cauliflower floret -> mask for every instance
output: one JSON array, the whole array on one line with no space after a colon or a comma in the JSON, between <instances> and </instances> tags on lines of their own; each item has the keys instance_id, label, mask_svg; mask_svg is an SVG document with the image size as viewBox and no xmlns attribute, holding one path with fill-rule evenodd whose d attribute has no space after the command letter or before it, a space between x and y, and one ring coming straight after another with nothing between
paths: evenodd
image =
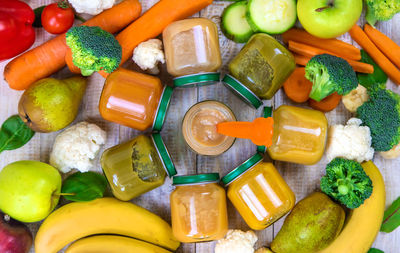
<instances>
[{"instance_id":1,"label":"cauliflower floret","mask_svg":"<svg viewBox=\"0 0 400 253\"><path fill-rule=\"evenodd\" d=\"M133 56L133 61L143 70L149 70L150 73L154 74L158 74L159 70L157 66L158 62L165 63L164 53L162 49L162 44L161 40L157 39L151 39L141 43L134 49Z\"/></svg>"},{"instance_id":2,"label":"cauliflower floret","mask_svg":"<svg viewBox=\"0 0 400 253\"><path fill-rule=\"evenodd\" d=\"M358 85L358 87L342 97L342 101L346 109L354 114L357 110L357 108L361 106L364 102L368 101L369 97L367 90L364 86L360 85Z\"/></svg>"},{"instance_id":3,"label":"cauliflower floret","mask_svg":"<svg viewBox=\"0 0 400 253\"><path fill-rule=\"evenodd\" d=\"M383 158L388 159L395 159L400 156L400 143L396 145L391 149L387 151L383 152L379 152L379 153Z\"/></svg>"},{"instance_id":4,"label":"cauliflower floret","mask_svg":"<svg viewBox=\"0 0 400 253\"><path fill-rule=\"evenodd\" d=\"M116 0L69 0L70 3L76 11L76 12L81 13L85 13L93 15L96 15L102 12L103 10L111 8L114 4Z\"/></svg>"},{"instance_id":5,"label":"cauliflower floret","mask_svg":"<svg viewBox=\"0 0 400 253\"><path fill-rule=\"evenodd\" d=\"M101 145L105 144L106 138L106 133L96 125L85 122L81 122L66 129L56 137L50 157L50 164L60 170L61 172L66 173L74 169L76 169L82 172L86 172L93 168L92 160L96 157Z\"/></svg>"},{"instance_id":6,"label":"cauliflower floret","mask_svg":"<svg viewBox=\"0 0 400 253\"><path fill-rule=\"evenodd\" d=\"M244 232L240 230L228 230L225 238L218 241L215 248L215 253L254 253L254 245L258 239L254 232L250 231Z\"/></svg>"},{"instance_id":7,"label":"cauliflower floret","mask_svg":"<svg viewBox=\"0 0 400 253\"><path fill-rule=\"evenodd\" d=\"M359 162L367 161L373 159L374 150L371 146L371 140L370 129L366 126L360 126L362 122L359 118L352 118L348 120L347 125L334 125L329 128L328 137L328 145L326 153L327 157L329 161L337 157L345 158L351 160L355 160Z\"/></svg>"},{"instance_id":8,"label":"cauliflower floret","mask_svg":"<svg viewBox=\"0 0 400 253\"><path fill-rule=\"evenodd\" d=\"M273 253L270 249L266 248L262 247L264 248L259 248L258 251L257 249L255 253Z\"/></svg>"}]
</instances>

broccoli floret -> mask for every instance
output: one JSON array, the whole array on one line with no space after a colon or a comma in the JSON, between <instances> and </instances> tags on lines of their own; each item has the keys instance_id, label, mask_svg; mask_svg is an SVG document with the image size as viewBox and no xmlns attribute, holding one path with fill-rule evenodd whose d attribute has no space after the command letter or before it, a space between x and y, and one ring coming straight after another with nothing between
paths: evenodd
<instances>
[{"instance_id":1,"label":"broccoli floret","mask_svg":"<svg viewBox=\"0 0 400 253\"><path fill-rule=\"evenodd\" d=\"M327 54L320 54L322 55L317 55L310 59L305 68L306 73L305 77L313 83L312 89L309 97L317 101L320 101L332 93L336 92L340 95L345 95L354 89L356 89L358 85L357 77L354 71L347 61L339 57Z\"/></svg>"},{"instance_id":2,"label":"broccoli floret","mask_svg":"<svg viewBox=\"0 0 400 253\"><path fill-rule=\"evenodd\" d=\"M335 158L326 166L326 175L321 178L320 186L322 191L350 209L356 208L363 204L365 200L371 196L373 188L372 182L361 166L358 162L341 158Z\"/></svg>"},{"instance_id":3,"label":"broccoli floret","mask_svg":"<svg viewBox=\"0 0 400 253\"><path fill-rule=\"evenodd\" d=\"M363 121L363 124L370 128L372 140L372 147L377 151L388 151L395 145L399 144L400 140L400 96L392 91L384 89L377 89L370 91L370 99L357 109L357 117Z\"/></svg>"},{"instance_id":4,"label":"broccoli floret","mask_svg":"<svg viewBox=\"0 0 400 253\"><path fill-rule=\"evenodd\" d=\"M374 26L375 25L377 21L386 21L392 19L395 14L399 12L400 12L400 1L398 0L366 0L367 10L366 15L366 19L368 23L372 26Z\"/></svg>"},{"instance_id":5,"label":"broccoli floret","mask_svg":"<svg viewBox=\"0 0 400 253\"><path fill-rule=\"evenodd\" d=\"M120 65L122 54L122 50L120 45L113 35L103 30L99 27L79 26L70 29L66 34L66 43L70 48L72 52L73 62L75 66L81 69L82 75L89 76L94 72L102 70L108 73L112 72Z\"/></svg>"}]
</instances>

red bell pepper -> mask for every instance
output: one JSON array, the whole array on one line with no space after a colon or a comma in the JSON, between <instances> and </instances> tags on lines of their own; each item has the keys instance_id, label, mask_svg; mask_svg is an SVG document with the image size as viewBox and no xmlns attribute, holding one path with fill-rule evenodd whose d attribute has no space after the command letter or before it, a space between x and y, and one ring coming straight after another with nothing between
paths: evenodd
<instances>
[{"instance_id":1,"label":"red bell pepper","mask_svg":"<svg viewBox=\"0 0 400 253\"><path fill-rule=\"evenodd\" d=\"M35 15L31 7L27 4L18 0L0 0L0 61L11 58L23 52L32 46L35 40L35 32L32 26L35 18Z\"/></svg>"}]
</instances>

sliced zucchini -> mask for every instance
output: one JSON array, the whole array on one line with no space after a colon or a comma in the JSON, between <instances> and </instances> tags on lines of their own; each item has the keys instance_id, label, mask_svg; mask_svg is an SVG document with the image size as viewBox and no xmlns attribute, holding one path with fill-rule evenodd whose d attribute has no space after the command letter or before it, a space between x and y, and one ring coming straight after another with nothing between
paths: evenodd
<instances>
[{"instance_id":1,"label":"sliced zucchini","mask_svg":"<svg viewBox=\"0 0 400 253\"><path fill-rule=\"evenodd\" d=\"M247 42L253 33L252 29L248 23L246 17L247 1L240 1L230 5L226 7L222 15L221 24L221 29L227 38L239 43Z\"/></svg>"},{"instance_id":2,"label":"sliced zucchini","mask_svg":"<svg viewBox=\"0 0 400 253\"><path fill-rule=\"evenodd\" d=\"M280 34L284 32L293 27L297 19L296 0L249 0L247 8L246 16L247 20L251 27L255 32L263 32L271 34Z\"/></svg>"}]
</instances>

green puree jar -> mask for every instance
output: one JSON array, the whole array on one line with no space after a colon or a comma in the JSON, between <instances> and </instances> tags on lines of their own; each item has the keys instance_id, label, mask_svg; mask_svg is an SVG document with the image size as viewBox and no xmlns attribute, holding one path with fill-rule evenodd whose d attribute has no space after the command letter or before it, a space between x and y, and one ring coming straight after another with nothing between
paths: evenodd
<instances>
[{"instance_id":1,"label":"green puree jar","mask_svg":"<svg viewBox=\"0 0 400 253\"><path fill-rule=\"evenodd\" d=\"M125 143L117 145L106 150L101 157L101 162L102 168L111 187L114 196L120 200L127 201L156 188L164 184L165 179L167 175L171 177L177 174L175 167L167 149L159 133L154 133L149 136L145 135L140 135Z\"/></svg>"},{"instance_id":2,"label":"green puree jar","mask_svg":"<svg viewBox=\"0 0 400 253\"><path fill-rule=\"evenodd\" d=\"M238 83L236 84L248 89L257 96L262 99L271 99L280 88L293 71L295 68L295 61L293 56L287 49L271 36L261 33L253 35L236 57L230 62L229 67L230 75L225 76L224 81L228 79L233 79Z\"/></svg>"}]
</instances>

